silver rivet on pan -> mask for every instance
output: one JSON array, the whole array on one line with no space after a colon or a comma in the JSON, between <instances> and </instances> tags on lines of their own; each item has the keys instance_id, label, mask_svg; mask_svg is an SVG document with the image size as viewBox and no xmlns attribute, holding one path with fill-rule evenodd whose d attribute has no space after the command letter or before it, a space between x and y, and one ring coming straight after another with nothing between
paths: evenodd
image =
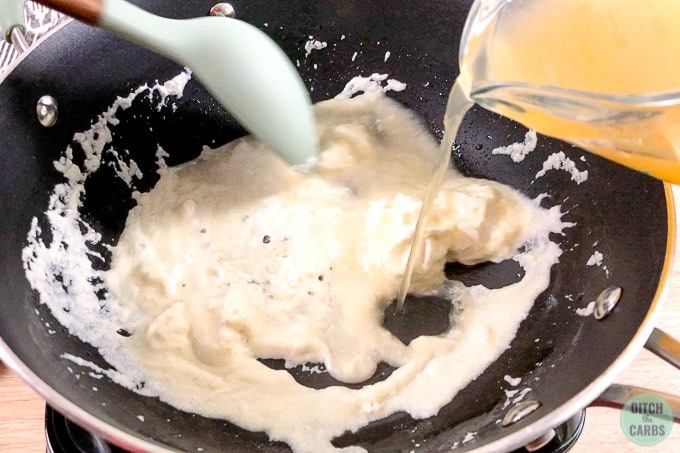
<instances>
[{"instance_id":1,"label":"silver rivet on pan","mask_svg":"<svg viewBox=\"0 0 680 453\"><path fill-rule=\"evenodd\" d=\"M230 3L219 3L215 5L210 9L210 16L215 16L228 17L232 18L236 15L235 11L233 7Z\"/></svg>"},{"instance_id":2,"label":"silver rivet on pan","mask_svg":"<svg viewBox=\"0 0 680 453\"><path fill-rule=\"evenodd\" d=\"M51 127L56 124L58 117L58 108L56 99L48 95L44 95L38 101L36 107L36 116L41 125L45 127Z\"/></svg>"},{"instance_id":3,"label":"silver rivet on pan","mask_svg":"<svg viewBox=\"0 0 680 453\"><path fill-rule=\"evenodd\" d=\"M537 410L541 406L541 402L531 400L529 401L524 401L516 404L512 407L508 411L503 418L501 424L503 427L507 427L521 420Z\"/></svg>"},{"instance_id":4,"label":"silver rivet on pan","mask_svg":"<svg viewBox=\"0 0 680 453\"><path fill-rule=\"evenodd\" d=\"M598 296L595 302L594 311L594 317L599 320L603 319L612 312L621 298L622 290L619 286L610 286L601 293Z\"/></svg>"}]
</instances>

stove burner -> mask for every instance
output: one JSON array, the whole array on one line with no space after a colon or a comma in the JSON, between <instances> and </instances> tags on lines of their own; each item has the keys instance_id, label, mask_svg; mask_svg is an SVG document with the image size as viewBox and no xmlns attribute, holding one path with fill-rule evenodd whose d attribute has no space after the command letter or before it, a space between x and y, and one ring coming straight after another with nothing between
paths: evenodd
<instances>
[{"instance_id":1,"label":"stove burner","mask_svg":"<svg viewBox=\"0 0 680 453\"><path fill-rule=\"evenodd\" d=\"M47 453L126 453L126 451L107 443L102 438L87 431L70 421L49 406L46 406L45 425L47 448ZM535 450L528 450L524 447L510 453L526 453L530 451L534 453L564 453L571 449L580 436L585 422L586 411L582 410L562 425L554 429L556 435L545 446Z\"/></svg>"},{"instance_id":2,"label":"stove burner","mask_svg":"<svg viewBox=\"0 0 680 453\"><path fill-rule=\"evenodd\" d=\"M584 409L572 417L563 424L553 429L554 435L550 441L542 447L535 449L531 449L528 447L523 447L512 452L513 453L565 453L571 449L581 435L585 422L586 410Z\"/></svg>"},{"instance_id":3,"label":"stove burner","mask_svg":"<svg viewBox=\"0 0 680 453\"><path fill-rule=\"evenodd\" d=\"M87 431L70 421L49 406L46 406L45 419L45 431L46 435L47 453L125 453L125 451L106 442L102 438Z\"/></svg>"}]
</instances>

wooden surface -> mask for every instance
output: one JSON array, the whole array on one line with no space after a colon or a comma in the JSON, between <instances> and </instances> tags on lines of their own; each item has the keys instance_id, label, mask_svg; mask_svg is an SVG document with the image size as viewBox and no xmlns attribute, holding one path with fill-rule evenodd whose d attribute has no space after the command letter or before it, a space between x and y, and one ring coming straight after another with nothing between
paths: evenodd
<instances>
[{"instance_id":1,"label":"wooden surface","mask_svg":"<svg viewBox=\"0 0 680 453\"><path fill-rule=\"evenodd\" d=\"M39 397L0 362L0 453L18 452L29 453L46 451L43 428L44 401ZM661 444L655 447L640 448L627 440L620 428L619 411L605 408L592 408L587 411L587 419L583 435L571 452L576 453L607 452L624 453L628 452L667 453L680 452L680 424L675 425L669 437ZM616 382L644 386L680 396L680 371L669 365L647 351L642 351L632 364L616 380ZM677 252L667 298L658 327L680 339L680 257ZM674 190L676 202L676 211L680 212L680 190Z\"/></svg>"}]
</instances>

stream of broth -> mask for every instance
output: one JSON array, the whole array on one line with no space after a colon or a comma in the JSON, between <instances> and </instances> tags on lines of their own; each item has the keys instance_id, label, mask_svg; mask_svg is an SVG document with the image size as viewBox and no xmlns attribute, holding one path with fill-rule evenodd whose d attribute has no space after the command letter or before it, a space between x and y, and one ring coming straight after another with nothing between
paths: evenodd
<instances>
[{"instance_id":1,"label":"stream of broth","mask_svg":"<svg viewBox=\"0 0 680 453\"><path fill-rule=\"evenodd\" d=\"M403 278L399 290L397 298L397 313L403 313L403 305L408 292L418 256L423 245L424 235L433 201L439 190L450 163L451 154L457 132L464 116L473 104L466 94L463 84L459 77L454 84L449 95L444 120L444 136L440 145L438 157L434 167L432 177L427 187L422 206L411 244L409 255Z\"/></svg>"}]
</instances>

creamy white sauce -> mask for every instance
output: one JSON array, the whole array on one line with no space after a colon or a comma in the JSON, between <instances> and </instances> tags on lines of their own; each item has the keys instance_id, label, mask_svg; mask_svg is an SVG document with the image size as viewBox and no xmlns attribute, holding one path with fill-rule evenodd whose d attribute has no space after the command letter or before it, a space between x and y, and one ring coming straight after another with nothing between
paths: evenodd
<instances>
[{"instance_id":1,"label":"creamy white sauce","mask_svg":"<svg viewBox=\"0 0 680 453\"><path fill-rule=\"evenodd\" d=\"M500 184L463 178L451 171L437 196L412 289L446 295L457 308L452 328L440 336L420 337L405 346L381 326L381 310L396 294L420 204L438 145L408 111L378 94L325 102L317 106L323 152L315 174L297 174L262 146L247 138L217 150L206 149L197 160L172 169L165 166L163 149L156 152L161 178L153 192L139 195L115 252L112 270L105 275L91 268L92 248L101 238L78 214L87 177L99 167L103 155L126 159L107 150L116 110L130 105L139 94L155 89L146 87L116 102L96 127L80 136L86 159L82 166L73 165L71 150L55 165L68 177L68 183L56 187L46 215L54 241L44 243L38 221L34 222L23 257L29 280L68 331L97 347L115 370L92 369L139 393L155 395L181 409L230 420L247 429L262 431L302 452L336 451L330 442L336 436L403 409L418 419L433 415L507 348L535 299L548 285L551 268L562 252L547 236L564 228L559 208L541 209L538 200L529 200ZM523 280L495 291L479 286L467 288L444 278L443 264L456 260L467 264L511 258L525 269ZM387 380L355 390L340 386L316 390L299 385L287 371L269 369L256 358L283 358L289 366L300 364L318 370L318 362L339 381L360 382L371 376L381 360L397 368ZM102 302L94 293L105 286L111 291ZM130 159L116 168L135 174ZM121 327L134 334L128 339L116 334ZM71 355L68 359L83 366L91 365Z\"/></svg>"},{"instance_id":2,"label":"creamy white sauce","mask_svg":"<svg viewBox=\"0 0 680 453\"><path fill-rule=\"evenodd\" d=\"M548 285L550 267L557 259L560 250L546 238L549 231L560 231L559 212L542 211L537 204L496 183L464 178L451 172L436 200L413 288L428 293L444 286L461 310L452 329L439 337L420 337L405 346L381 326L381 310L395 297L437 143L403 108L379 95L323 102L317 106L322 152L314 175L297 174L261 145L248 139L217 150L205 150L197 160L165 171L152 193L143 194L130 214L105 282L132 314L128 325L135 333L130 347L161 398L178 407L208 416L226 418L250 430L265 430L272 439L287 441L296 451L332 451L332 437L403 409L418 418L432 416L504 351L537 295ZM521 282L493 292L481 287L466 288L447 282L442 272L446 260L457 260L467 264L509 258L525 242L531 250L515 257L528 273ZM299 385L286 371L269 369L257 358L284 358L289 366L320 362L335 379L352 384L371 378L379 362L399 367L387 380L355 390L339 386L316 390Z\"/></svg>"}]
</instances>

